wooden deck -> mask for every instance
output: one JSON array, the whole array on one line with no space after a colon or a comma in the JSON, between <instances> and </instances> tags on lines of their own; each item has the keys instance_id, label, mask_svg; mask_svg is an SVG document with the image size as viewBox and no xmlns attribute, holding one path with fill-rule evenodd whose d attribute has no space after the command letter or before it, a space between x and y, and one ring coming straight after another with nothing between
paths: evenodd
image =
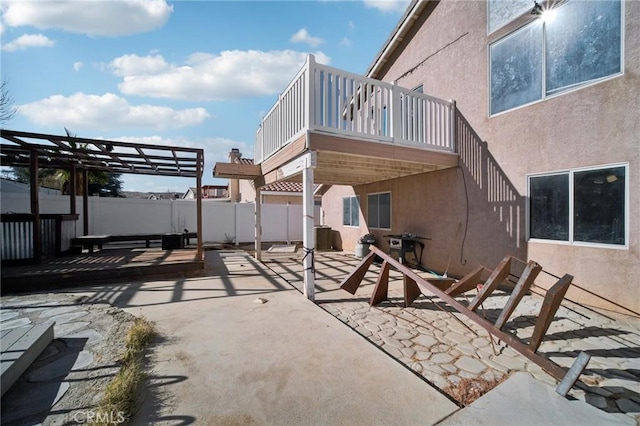
<instances>
[{"instance_id":1,"label":"wooden deck","mask_svg":"<svg viewBox=\"0 0 640 426\"><path fill-rule=\"evenodd\" d=\"M167 278L203 275L204 271L204 261L197 260L197 251L193 248L166 250L156 247L149 248L141 247L129 248L120 247L104 249L94 253L86 253L53 258L38 265L3 267L1 294L36 291L42 291L93 284L100 282L118 282L151 278Z\"/></svg>"}]
</instances>

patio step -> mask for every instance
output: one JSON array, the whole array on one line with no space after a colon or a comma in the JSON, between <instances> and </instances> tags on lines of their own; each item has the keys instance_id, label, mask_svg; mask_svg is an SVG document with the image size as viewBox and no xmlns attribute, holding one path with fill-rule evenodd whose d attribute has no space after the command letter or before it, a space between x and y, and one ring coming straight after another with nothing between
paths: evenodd
<instances>
[{"instance_id":1,"label":"patio step","mask_svg":"<svg viewBox=\"0 0 640 426\"><path fill-rule=\"evenodd\" d=\"M0 335L1 359L1 375L0 382L2 396L9 389L24 372L42 352L54 338L54 324L51 323L20 327L14 329L2 330Z\"/></svg>"}]
</instances>

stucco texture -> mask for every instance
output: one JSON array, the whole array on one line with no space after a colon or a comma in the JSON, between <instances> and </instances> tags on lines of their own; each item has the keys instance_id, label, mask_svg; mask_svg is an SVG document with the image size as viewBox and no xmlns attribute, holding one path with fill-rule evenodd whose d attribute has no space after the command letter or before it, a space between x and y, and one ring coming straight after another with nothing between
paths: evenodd
<instances>
[{"instance_id":1,"label":"stucco texture","mask_svg":"<svg viewBox=\"0 0 640 426\"><path fill-rule=\"evenodd\" d=\"M366 193L385 191L392 192L392 230L372 231L377 235L406 232L430 237L422 262L437 271L448 269L449 275L463 275L480 264L492 268L508 253L524 260L534 259L547 271L559 276L568 273L574 276L574 285L566 296L573 300L614 310L640 312L640 129L640 2L624 1L624 73L490 118L488 104L489 44L534 17L528 17L487 36L486 2L447 1L430 3L375 77L410 88L423 84L426 94L455 101L462 117L458 127L460 167L352 188L360 197L363 214L366 218ZM625 248L595 247L527 241L527 175L609 164L628 163L628 240ZM363 219L360 229L342 227L342 196L347 190L334 187L324 196L325 222L340 233L344 249L352 249L359 236L369 231ZM544 274L535 282L546 287L556 280ZM461 228L456 241L456 229Z\"/></svg>"}]
</instances>

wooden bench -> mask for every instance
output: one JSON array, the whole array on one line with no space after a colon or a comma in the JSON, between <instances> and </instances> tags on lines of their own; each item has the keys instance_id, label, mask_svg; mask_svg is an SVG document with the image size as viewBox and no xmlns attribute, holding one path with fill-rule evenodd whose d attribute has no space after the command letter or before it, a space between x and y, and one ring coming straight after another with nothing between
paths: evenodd
<instances>
[{"instance_id":1,"label":"wooden bench","mask_svg":"<svg viewBox=\"0 0 640 426\"><path fill-rule=\"evenodd\" d=\"M1 355L1 376L0 381L2 396L9 389L42 352L54 338L54 323L46 323L3 330L2 329L0 337Z\"/></svg>"},{"instance_id":2,"label":"wooden bench","mask_svg":"<svg viewBox=\"0 0 640 426\"><path fill-rule=\"evenodd\" d=\"M71 239L71 246L81 246L88 249L89 253L93 253L94 249L94 246L98 245L98 249L102 249L103 245L107 243L111 240L112 236L110 235L85 235L87 236L76 237Z\"/></svg>"},{"instance_id":3,"label":"wooden bench","mask_svg":"<svg viewBox=\"0 0 640 426\"><path fill-rule=\"evenodd\" d=\"M112 242L133 242L144 241L148 249L151 241L161 241L163 236L164 235L169 235L171 234L128 234L126 235L90 235L72 238L70 243L75 246L81 246L88 249L89 253L93 253L94 249L94 246L98 245L98 249L102 249L103 245ZM189 245L191 238L197 238L197 232L186 232L181 234L183 239L183 245Z\"/></svg>"}]
</instances>

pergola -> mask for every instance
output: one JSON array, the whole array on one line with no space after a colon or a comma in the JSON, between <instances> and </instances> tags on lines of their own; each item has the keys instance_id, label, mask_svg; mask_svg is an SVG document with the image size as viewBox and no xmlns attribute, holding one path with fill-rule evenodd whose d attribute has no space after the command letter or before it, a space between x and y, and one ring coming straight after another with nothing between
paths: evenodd
<instances>
[{"instance_id":1,"label":"pergola","mask_svg":"<svg viewBox=\"0 0 640 426\"><path fill-rule=\"evenodd\" d=\"M136 174L173 177L196 177L197 227L197 258L201 261L203 256L202 237L202 177L204 165L204 149L144 144L119 141L81 138L68 136L34 133L0 129L0 166L27 167L30 172L30 187L31 213L34 217L34 247L38 250L41 234L39 216L39 197L38 185L40 168L64 169L70 172L69 190L70 194L70 214L76 214L76 191L77 173L83 173L83 199L84 235L88 235L88 172L93 171L127 174Z\"/></svg>"}]
</instances>

